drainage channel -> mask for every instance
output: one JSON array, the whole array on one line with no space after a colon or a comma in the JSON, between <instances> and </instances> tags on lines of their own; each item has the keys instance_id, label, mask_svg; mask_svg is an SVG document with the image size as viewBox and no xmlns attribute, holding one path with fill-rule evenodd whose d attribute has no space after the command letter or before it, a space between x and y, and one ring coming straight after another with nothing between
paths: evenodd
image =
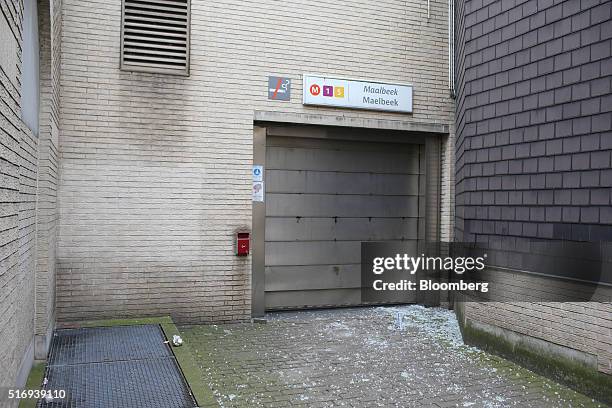
<instances>
[{"instance_id":1,"label":"drainage channel","mask_svg":"<svg viewBox=\"0 0 612 408\"><path fill-rule=\"evenodd\" d=\"M110 407L131 408L163 407L168 408L192 408L196 405L178 364L159 325L140 325L97 328L62 329L55 331L45 374L46 382L43 389L51 391L57 396L61 390L65 392L65 398L50 400L40 399L37 404L37 408L106 408Z\"/></svg>"}]
</instances>

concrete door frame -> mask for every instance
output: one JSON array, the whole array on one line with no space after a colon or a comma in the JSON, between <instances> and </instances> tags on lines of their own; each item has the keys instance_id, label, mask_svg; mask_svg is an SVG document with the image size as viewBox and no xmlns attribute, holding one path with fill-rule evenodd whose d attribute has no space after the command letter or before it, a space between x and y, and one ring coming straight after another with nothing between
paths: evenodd
<instances>
[{"instance_id":1,"label":"concrete door frame","mask_svg":"<svg viewBox=\"0 0 612 408\"><path fill-rule=\"evenodd\" d=\"M394 121L343 120L339 126L337 121L331 126L322 121L320 115L309 115L298 117L292 113L289 118L297 122L277 121L284 116L270 113L262 114L255 114L253 138L253 165L261 165L264 169L264 178L266 169L266 136L282 136L306 138L404 143L424 145L424 166L425 200L423 204L425 216L425 227L418 234L423 251L428 242L437 242L440 238L440 220L441 138L448 135L448 125L438 125L413 126L410 122ZM261 317L265 315L265 238L266 202L265 197L263 202L252 202L252 269L251 277L252 299L252 317ZM422 299L417 297L417 303L435 304L439 299ZM277 119L274 121L268 121L264 119ZM354 126L345 127L349 123Z\"/></svg>"}]
</instances>

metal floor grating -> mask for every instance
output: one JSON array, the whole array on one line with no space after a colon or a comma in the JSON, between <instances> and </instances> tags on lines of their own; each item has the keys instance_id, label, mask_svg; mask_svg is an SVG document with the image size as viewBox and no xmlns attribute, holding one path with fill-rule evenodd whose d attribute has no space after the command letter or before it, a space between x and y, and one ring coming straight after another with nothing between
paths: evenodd
<instances>
[{"instance_id":1,"label":"metal floor grating","mask_svg":"<svg viewBox=\"0 0 612 408\"><path fill-rule=\"evenodd\" d=\"M48 361L49 366L57 365L76 364L125 360L136 360L141 359L172 356L171 352L164 342L165 338L158 325L145 325L141 326L123 326L103 328L65 329L55 331Z\"/></svg>"},{"instance_id":2,"label":"metal floor grating","mask_svg":"<svg viewBox=\"0 0 612 408\"><path fill-rule=\"evenodd\" d=\"M37 403L37 408L146 408L153 407L176 408L192 408L196 406L178 365L158 324L142 326L124 326L105 328L90 328L57 330L53 336L46 375L48 382L44 389L51 390L65 390L67 395L65 399L48 402L41 400Z\"/></svg>"}]
</instances>

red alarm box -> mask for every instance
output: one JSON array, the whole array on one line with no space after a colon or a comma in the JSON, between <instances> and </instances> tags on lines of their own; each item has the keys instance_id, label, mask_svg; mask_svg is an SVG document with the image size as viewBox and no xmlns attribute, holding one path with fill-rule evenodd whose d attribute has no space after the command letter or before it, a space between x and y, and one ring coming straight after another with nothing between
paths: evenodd
<instances>
[{"instance_id":1,"label":"red alarm box","mask_svg":"<svg viewBox=\"0 0 612 408\"><path fill-rule=\"evenodd\" d=\"M240 232L236 234L236 256L248 256L250 249L250 233L246 232Z\"/></svg>"}]
</instances>

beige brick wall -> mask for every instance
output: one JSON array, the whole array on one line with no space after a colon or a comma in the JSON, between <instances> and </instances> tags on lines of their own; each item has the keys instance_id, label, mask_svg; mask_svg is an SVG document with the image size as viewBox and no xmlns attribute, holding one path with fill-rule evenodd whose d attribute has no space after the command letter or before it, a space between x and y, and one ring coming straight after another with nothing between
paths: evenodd
<instances>
[{"instance_id":1,"label":"beige brick wall","mask_svg":"<svg viewBox=\"0 0 612 408\"><path fill-rule=\"evenodd\" d=\"M31 132L21 119L21 109L23 18L23 1L0 0L0 34L4 48L0 62L0 374L0 386L18 386L18 377L26 375L31 361L35 334L45 334L53 325L55 286L53 278L57 215L53 216L54 189L57 182L57 139L59 126L59 47L59 24L61 13L58 0L42 0L38 2L39 28L41 51L41 99L38 138ZM46 351L44 347L36 352L44 359ZM51 24L50 13L54 16Z\"/></svg>"},{"instance_id":2,"label":"beige brick wall","mask_svg":"<svg viewBox=\"0 0 612 408\"><path fill-rule=\"evenodd\" d=\"M34 328L34 286L35 246L36 162L37 140L21 120L20 94L22 21L23 6L21 1L9 0L0 0L0 28L3 32L2 39L14 43L7 49L16 50L11 56L8 52L2 57L0 75L0 374L0 386L15 386L18 372L23 359L32 343Z\"/></svg>"},{"instance_id":3,"label":"beige brick wall","mask_svg":"<svg viewBox=\"0 0 612 408\"><path fill-rule=\"evenodd\" d=\"M364 0L352 3L317 0L283 2L230 0L215 2L192 0L191 76L187 78L119 71L121 0L64 1L62 52L60 231L58 247L57 300L60 320L138 315L172 314L181 321L217 321L245 319L250 316L250 262L233 256L233 230L251 224L251 179L253 120L255 110L336 115L348 117L396 119L416 122L451 124L454 105L449 97L447 73L447 2L431 1L431 18L427 20L427 2ZM314 108L301 106L301 76L310 73L414 84L414 115ZM267 101L267 75L281 75L293 78L292 101L286 103ZM449 195L452 183L447 176L445 192Z\"/></svg>"},{"instance_id":4,"label":"beige brick wall","mask_svg":"<svg viewBox=\"0 0 612 408\"><path fill-rule=\"evenodd\" d=\"M596 357L598 370L608 374L612 374L612 304L590 302L578 303L561 303L547 302L543 303L525 302L513 303L465 303L465 317L472 320L492 325L590 354Z\"/></svg>"},{"instance_id":5,"label":"beige brick wall","mask_svg":"<svg viewBox=\"0 0 612 408\"><path fill-rule=\"evenodd\" d=\"M442 174L441 175L441 191L440 240L444 242L454 242L455 192L455 126L451 123L449 136L444 139L442 144L441 161Z\"/></svg>"},{"instance_id":6,"label":"beige brick wall","mask_svg":"<svg viewBox=\"0 0 612 408\"><path fill-rule=\"evenodd\" d=\"M37 258L36 281L36 334L38 338L36 354L40 358L44 357L49 339L49 334L53 327L55 318L55 277L58 211L57 195L59 154L58 150L59 122L59 95L61 28L61 0L40 0L39 4L40 56L40 96L41 100L40 109L37 198Z\"/></svg>"}]
</instances>

